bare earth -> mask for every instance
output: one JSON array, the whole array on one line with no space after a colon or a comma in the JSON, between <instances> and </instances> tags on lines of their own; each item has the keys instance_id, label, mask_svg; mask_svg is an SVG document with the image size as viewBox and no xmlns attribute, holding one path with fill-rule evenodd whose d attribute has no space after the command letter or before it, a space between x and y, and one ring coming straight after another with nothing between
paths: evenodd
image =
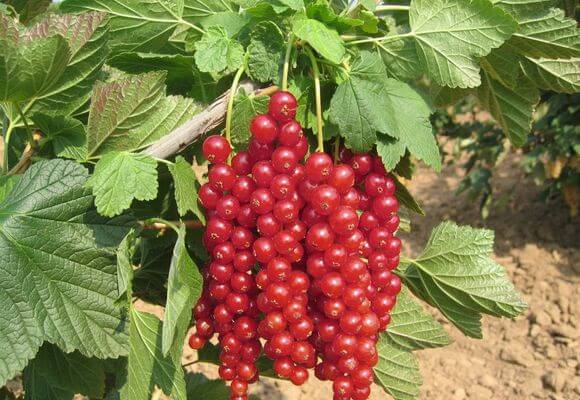
<instances>
[{"instance_id":1,"label":"bare earth","mask_svg":"<svg viewBox=\"0 0 580 400\"><path fill-rule=\"evenodd\" d=\"M482 220L475 205L464 196L456 197L453 193L459 182L459 170L454 167L447 167L440 176L427 169L420 169L410 189L424 207L428 217L413 217L413 233L404 235L407 253L414 254L421 250L432 228L442 220L449 219L458 223L494 229L496 233L495 259L506 267L510 276L530 306L526 313L515 320L484 318L484 340L474 340L465 337L434 311L454 339L454 343L449 347L418 352L424 382L420 398L432 400L508 400L541 399L564 400L580 400L580 376L579 349L580 327L580 220L570 220L565 204L557 203L547 206L537 198L539 190L530 180L526 180L518 167L507 161L498 170L495 189L498 194L512 193L513 199L505 209L495 210L486 222ZM305 386L298 388L286 382L263 378L253 391L263 400L332 400L332 392L328 383L319 382L312 376ZM202 370L215 378L216 374L214 366L195 365L194 370ZM389 399L378 387L373 389L372 400ZM184 354L184 362L194 360L194 354Z\"/></svg>"}]
</instances>

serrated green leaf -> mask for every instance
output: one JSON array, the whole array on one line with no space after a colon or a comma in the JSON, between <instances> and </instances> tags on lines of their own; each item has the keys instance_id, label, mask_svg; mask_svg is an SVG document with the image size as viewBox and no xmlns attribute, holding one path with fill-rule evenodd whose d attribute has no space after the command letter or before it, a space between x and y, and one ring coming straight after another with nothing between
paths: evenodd
<instances>
[{"instance_id":1,"label":"serrated green leaf","mask_svg":"<svg viewBox=\"0 0 580 400\"><path fill-rule=\"evenodd\" d=\"M376 144L377 154L380 156L387 171L393 171L406 152L406 145L400 141L394 138L383 135L380 135Z\"/></svg>"},{"instance_id":2,"label":"serrated green leaf","mask_svg":"<svg viewBox=\"0 0 580 400\"><path fill-rule=\"evenodd\" d=\"M385 41L375 43L376 49L381 56L383 60L389 76L401 80L412 80L422 75L423 69L418 56L415 41L412 37L404 37L395 39L397 34L387 35Z\"/></svg>"},{"instance_id":3,"label":"serrated green leaf","mask_svg":"<svg viewBox=\"0 0 580 400\"><path fill-rule=\"evenodd\" d=\"M298 11L304 9L304 1L302 0L276 0L278 1L289 8L295 11Z\"/></svg>"},{"instance_id":4,"label":"serrated green leaf","mask_svg":"<svg viewBox=\"0 0 580 400\"><path fill-rule=\"evenodd\" d=\"M122 303L127 303L132 301L132 282L134 274L133 269L133 259L135 252L136 238L136 234L134 230L131 230L123 239L117 250L117 268L118 296L118 301ZM126 298L126 302L123 302L122 298Z\"/></svg>"},{"instance_id":5,"label":"serrated green leaf","mask_svg":"<svg viewBox=\"0 0 580 400\"><path fill-rule=\"evenodd\" d=\"M307 5L306 9L306 13L308 17L322 22L326 25L337 30L339 33L347 31L354 27L361 26L364 24L363 20L349 17L344 15L337 15L333 9L326 0L317 0Z\"/></svg>"},{"instance_id":6,"label":"serrated green leaf","mask_svg":"<svg viewBox=\"0 0 580 400\"><path fill-rule=\"evenodd\" d=\"M222 12L219 12L200 19L200 23L203 28L207 30L209 28L213 26L220 26L224 28L230 38L238 35L243 28L250 22L250 18L245 14L240 14L239 12L226 11Z\"/></svg>"},{"instance_id":7,"label":"serrated green leaf","mask_svg":"<svg viewBox=\"0 0 580 400\"><path fill-rule=\"evenodd\" d=\"M51 85L47 93L41 96L37 96L23 107L29 115L40 113L51 115L73 115L86 110L93 85L101 72L102 67L108 54L107 39L106 14L93 12L78 15L64 14L65 15L51 14L30 29L36 32L40 32L44 35L59 34L63 36L69 45L71 57L59 80ZM23 125L22 120L18 124Z\"/></svg>"},{"instance_id":8,"label":"serrated green leaf","mask_svg":"<svg viewBox=\"0 0 580 400\"><path fill-rule=\"evenodd\" d=\"M396 186L396 196L400 204L401 204L411 211L419 215L424 216L425 214L421 206L408 190L399 180L396 176L393 176Z\"/></svg>"},{"instance_id":9,"label":"serrated green leaf","mask_svg":"<svg viewBox=\"0 0 580 400\"><path fill-rule=\"evenodd\" d=\"M157 163L151 156L126 152L111 152L102 157L97 164L93 174L86 183L87 187L92 188L98 212L102 215L111 217L120 214L129 207L134 199L143 201L154 200L157 196L158 186Z\"/></svg>"},{"instance_id":10,"label":"serrated green leaf","mask_svg":"<svg viewBox=\"0 0 580 400\"><path fill-rule=\"evenodd\" d=\"M520 65L521 57L511 49L507 44L497 49L494 49L490 54L481 60L481 65L483 69L489 76L507 87L513 88L517 85L521 70Z\"/></svg>"},{"instance_id":11,"label":"serrated green leaf","mask_svg":"<svg viewBox=\"0 0 580 400\"><path fill-rule=\"evenodd\" d=\"M126 354L126 338L121 310L114 305L117 295L117 280L115 262L115 250L129 229L130 219L124 216L111 220L102 219L96 212L90 191L84 187L89 174L85 168L71 161L54 160L39 162L31 166L0 205L0 304L4 304L3 317L0 321L0 360L0 386L20 371L35 354L44 340L56 344L65 352L79 351L86 356L104 358Z\"/></svg>"},{"instance_id":12,"label":"serrated green leaf","mask_svg":"<svg viewBox=\"0 0 580 400\"><path fill-rule=\"evenodd\" d=\"M127 381L121 391L121 398L133 400L150 400L154 389L158 387L168 396L176 400L185 400L186 396L184 375L180 360L182 351L181 346L174 346L168 356L163 356L162 349L162 323L155 315L137 311L132 304L130 312L129 342L128 371Z\"/></svg>"},{"instance_id":13,"label":"serrated green leaf","mask_svg":"<svg viewBox=\"0 0 580 400\"><path fill-rule=\"evenodd\" d=\"M557 92L568 93L572 94L580 91L580 58L560 59L548 59L544 58L536 59L527 56L521 63L525 76L538 87L545 90L551 90Z\"/></svg>"},{"instance_id":14,"label":"serrated green leaf","mask_svg":"<svg viewBox=\"0 0 580 400\"><path fill-rule=\"evenodd\" d=\"M359 19L363 21L363 23L360 27L361 30L366 33L374 34L378 32L378 25L380 20L375 14L369 11L365 10L361 10L358 16Z\"/></svg>"},{"instance_id":15,"label":"serrated green leaf","mask_svg":"<svg viewBox=\"0 0 580 400\"><path fill-rule=\"evenodd\" d=\"M550 9L551 7L555 5L555 0L490 0L493 4L501 8L515 17L519 19L540 12Z\"/></svg>"},{"instance_id":16,"label":"serrated green leaf","mask_svg":"<svg viewBox=\"0 0 580 400\"><path fill-rule=\"evenodd\" d=\"M509 15L486 0L457 1L443 0L413 0L409 14L410 22L412 29L411 35L415 38L418 55L426 73L440 85L465 88L479 86L481 82L480 75L479 58L486 56L492 49L501 46L517 29L517 24Z\"/></svg>"},{"instance_id":17,"label":"serrated green leaf","mask_svg":"<svg viewBox=\"0 0 580 400\"><path fill-rule=\"evenodd\" d=\"M174 249L169 271L167 295L167 300L163 322L162 343L163 356L167 356L174 347L181 349L192 317L192 310L201 295L203 286L203 279L200 272L188 253L185 244L185 239L186 231L184 226L181 226Z\"/></svg>"},{"instance_id":18,"label":"serrated green leaf","mask_svg":"<svg viewBox=\"0 0 580 400\"><path fill-rule=\"evenodd\" d=\"M380 131L398 139L405 144L410 153L422 160L437 171L441 171L441 158L438 145L429 118L431 113L431 109L425 98L409 85L393 79L386 79L383 98L383 116L385 126Z\"/></svg>"},{"instance_id":19,"label":"serrated green leaf","mask_svg":"<svg viewBox=\"0 0 580 400\"><path fill-rule=\"evenodd\" d=\"M235 40L228 37L226 30L221 27L215 26L209 28L199 41L195 45L196 51L194 55L197 66L201 72L205 72L218 74L223 73L229 73L238 69L242 64L244 56L244 50L241 44Z\"/></svg>"},{"instance_id":20,"label":"serrated green leaf","mask_svg":"<svg viewBox=\"0 0 580 400\"><path fill-rule=\"evenodd\" d=\"M61 116L56 116L52 117L44 114L35 114L31 119L36 126L46 137L42 139L43 143L50 143L58 157L73 159L82 162L86 160L87 156L87 139L84 125L79 121L71 117Z\"/></svg>"},{"instance_id":21,"label":"serrated green leaf","mask_svg":"<svg viewBox=\"0 0 580 400\"><path fill-rule=\"evenodd\" d=\"M419 304L414 301L406 287L402 291L397 297L397 302L395 307L391 313L392 321L385 333L388 335L392 342L396 344L401 348L409 351L421 349L441 347L451 344L451 339L447 333L443 328L431 315L426 313Z\"/></svg>"},{"instance_id":22,"label":"serrated green leaf","mask_svg":"<svg viewBox=\"0 0 580 400\"><path fill-rule=\"evenodd\" d=\"M217 1L197 0L184 0L183 18L189 21L195 22L201 19L223 12L228 12L237 11L233 5L234 1L224 0Z\"/></svg>"},{"instance_id":23,"label":"serrated green leaf","mask_svg":"<svg viewBox=\"0 0 580 400\"><path fill-rule=\"evenodd\" d=\"M294 19L292 23L292 32L299 38L307 42L323 57L336 64L341 62L345 54L345 49L343 41L335 30L329 28L322 22L312 19L300 17Z\"/></svg>"},{"instance_id":24,"label":"serrated green leaf","mask_svg":"<svg viewBox=\"0 0 580 400\"><path fill-rule=\"evenodd\" d=\"M265 21L257 25L251 33L251 39L248 48L248 72L253 79L263 82L275 81L278 77L278 72L280 67L283 62L285 49L285 40L283 34L275 23L269 21Z\"/></svg>"},{"instance_id":25,"label":"serrated green leaf","mask_svg":"<svg viewBox=\"0 0 580 400\"><path fill-rule=\"evenodd\" d=\"M109 82L99 82L94 86L87 130L88 136L88 150L89 158L97 158L111 151L137 151L151 144L184 123L199 111L201 107L189 99L178 96L165 96L165 72L153 72L140 75L129 75L119 74L118 78Z\"/></svg>"},{"instance_id":26,"label":"serrated green leaf","mask_svg":"<svg viewBox=\"0 0 580 400\"><path fill-rule=\"evenodd\" d=\"M193 56L189 56L178 54L164 54L137 52L126 52L113 57L107 61L109 65L131 74L139 74L157 71L167 71L166 82L168 89L171 93L178 93L183 95L190 91L196 81L195 72L195 65Z\"/></svg>"},{"instance_id":27,"label":"serrated green leaf","mask_svg":"<svg viewBox=\"0 0 580 400\"><path fill-rule=\"evenodd\" d=\"M47 36L33 31L20 32L20 27L7 15L0 13L0 101L22 101L47 94L53 84L59 80L63 73L71 56L70 50L67 41L60 35Z\"/></svg>"},{"instance_id":28,"label":"serrated green leaf","mask_svg":"<svg viewBox=\"0 0 580 400\"><path fill-rule=\"evenodd\" d=\"M20 177L19 175L13 175L11 176L0 176L0 202L6 198L18 181Z\"/></svg>"},{"instance_id":29,"label":"serrated green leaf","mask_svg":"<svg viewBox=\"0 0 580 400\"><path fill-rule=\"evenodd\" d=\"M494 235L492 231L459 226L451 222L444 222L434 229L423 253L418 259L409 261L410 266L403 272L402 276L416 295L440 309L442 313L466 335L481 338L481 313L499 317L516 317L527 307L507 277L504 269L490 258L492 250Z\"/></svg>"},{"instance_id":30,"label":"serrated green leaf","mask_svg":"<svg viewBox=\"0 0 580 400\"><path fill-rule=\"evenodd\" d=\"M175 191L175 197L179 214L183 217L188 211L192 211L205 225L205 216L198 203L198 196L196 186L196 178L191 166L183 157L179 156L175 159L175 164L170 165L169 169L174 181Z\"/></svg>"},{"instance_id":31,"label":"serrated green leaf","mask_svg":"<svg viewBox=\"0 0 580 400\"><path fill-rule=\"evenodd\" d=\"M41 348L36 356L23 371L23 380L26 400L54 400L71 399L77 394L98 398L104 396L105 382L104 361L93 358L88 358L77 352L66 354L52 344L45 343Z\"/></svg>"},{"instance_id":32,"label":"serrated green leaf","mask_svg":"<svg viewBox=\"0 0 580 400\"><path fill-rule=\"evenodd\" d=\"M170 1L157 1L123 0L122 2L113 0L64 0L60 5L60 9L65 12L101 11L109 16L109 24L110 31L109 42L113 55L128 51L156 52L164 47L175 30L177 26L183 24L184 0Z\"/></svg>"},{"instance_id":33,"label":"serrated green leaf","mask_svg":"<svg viewBox=\"0 0 580 400\"><path fill-rule=\"evenodd\" d=\"M385 116L385 72L383 63L377 56L368 52L363 52L355 61L349 74L349 78L339 85L331 100L329 114L329 118L332 123L338 126L341 136L345 138L346 145L355 151L362 152L370 150L377 140L376 131L386 131Z\"/></svg>"},{"instance_id":34,"label":"serrated green leaf","mask_svg":"<svg viewBox=\"0 0 580 400\"><path fill-rule=\"evenodd\" d=\"M447 106L454 105L462 99L466 97L472 93L474 89L465 89L451 88L443 86L432 85L430 91L431 96L431 100L434 106L439 108Z\"/></svg>"},{"instance_id":35,"label":"serrated green leaf","mask_svg":"<svg viewBox=\"0 0 580 400\"><path fill-rule=\"evenodd\" d=\"M508 42L510 48L514 51L520 54L536 58L544 57L549 58L559 58L580 57L580 31L578 30L576 21L570 18L566 18L563 10L553 8L551 9L546 9L541 12L533 14L518 20L519 24L519 29Z\"/></svg>"},{"instance_id":36,"label":"serrated green leaf","mask_svg":"<svg viewBox=\"0 0 580 400\"><path fill-rule=\"evenodd\" d=\"M482 74L482 85L477 89L477 94L482 106L490 112L494 118L503 129L506 135L514 145L521 146L526 142L527 138L531 131L532 117L535 107L539 100L539 92L530 81L521 81L517 88L511 89L492 79L484 72Z\"/></svg>"},{"instance_id":37,"label":"serrated green leaf","mask_svg":"<svg viewBox=\"0 0 580 400\"><path fill-rule=\"evenodd\" d=\"M255 115L266 113L268 109L269 96L254 96L241 93L236 96L232 117L232 123L231 136L232 144L237 148L245 148L249 141L250 137L249 127L252 119Z\"/></svg>"},{"instance_id":38,"label":"serrated green leaf","mask_svg":"<svg viewBox=\"0 0 580 400\"><path fill-rule=\"evenodd\" d=\"M188 400L204 399L219 400L225 400L230 398L230 391L224 380L218 379L211 380L200 373L196 373L194 374L189 374L185 377L187 397Z\"/></svg>"},{"instance_id":39,"label":"serrated green leaf","mask_svg":"<svg viewBox=\"0 0 580 400\"><path fill-rule=\"evenodd\" d=\"M417 359L412 353L401 348L393 342L387 334L384 333L379 336L379 340L377 344L377 349L379 356L379 362L374 368L375 376L378 384L397 400L414 400L418 398L420 386L422 385L422 380Z\"/></svg>"}]
</instances>

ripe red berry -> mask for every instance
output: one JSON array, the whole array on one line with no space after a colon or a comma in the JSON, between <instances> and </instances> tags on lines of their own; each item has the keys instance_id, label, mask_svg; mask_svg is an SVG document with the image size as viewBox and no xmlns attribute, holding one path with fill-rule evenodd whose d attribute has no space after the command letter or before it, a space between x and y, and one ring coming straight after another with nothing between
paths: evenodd
<instances>
[{"instance_id":1,"label":"ripe red berry","mask_svg":"<svg viewBox=\"0 0 580 400\"><path fill-rule=\"evenodd\" d=\"M250 130L254 139L259 143L264 144L269 144L275 141L277 137L278 133L278 127L275 120L269 115L263 114L265 115L258 115L251 121Z\"/></svg>"},{"instance_id":2,"label":"ripe red berry","mask_svg":"<svg viewBox=\"0 0 580 400\"><path fill-rule=\"evenodd\" d=\"M294 121L290 121L281 126L278 139L279 143L284 146L288 146L292 147L297 145L303 135L302 128L298 122Z\"/></svg>"},{"instance_id":3,"label":"ripe red berry","mask_svg":"<svg viewBox=\"0 0 580 400\"><path fill-rule=\"evenodd\" d=\"M346 193L350 189L352 188L355 182L355 174L353 169L348 165L343 164L334 167L332 172L328 180L328 184L332 186L338 190L342 194Z\"/></svg>"},{"instance_id":4,"label":"ripe red berry","mask_svg":"<svg viewBox=\"0 0 580 400\"><path fill-rule=\"evenodd\" d=\"M236 174L231 166L224 164L217 164L210 168L208 175L209 184L215 189L222 192L231 190L234 184L236 178Z\"/></svg>"},{"instance_id":5,"label":"ripe red berry","mask_svg":"<svg viewBox=\"0 0 580 400\"><path fill-rule=\"evenodd\" d=\"M297 101L295 97L290 93L285 91L280 91L275 93L270 97L269 108L269 114L277 121L282 123L287 122L294 119L296 115L297 105Z\"/></svg>"},{"instance_id":6,"label":"ripe red berry","mask_svg":"<svg viewBox=\"0 0 580 400\"><path fill-rule=\"evenodd\" d=\"M331 157L325 153L318 152L310 155L310 156L307 160L305 165L308 178L313 182L322 182L326 180L330 177L333 170L333 162Z\"/></svg>"},{"instance_id":7,"label":"ripe red berry","mask_svg":"<svg viewBox=\"0 0 580 400\"><path fill-rule=\"evenodd\" d=\"M251 157L248 152L244 151L239 151L232 159L231 164L233 168L237 175L242 176L247 175L251 173L252 161Z\"/></svg>"},{"instance_id":8,"label":"ripe red berry","mask_svg":"<svg viewBox=\"0 0 580 400\"><path fill-rule=\"evenodd\" d=\"M329 185L320 185L313 190L311 194L310 204L318 214L323 215L329 215L333 213L340 205L340 195L337 190L333 187ZM358 216L357 219L358 222Z\"/></svg>"},{"instance_id":9,"label":"ripe red berry","mask_svg":"<svg viewBox=\"0 0 580 400\"><path fill-rule=\"evenodd\" d=\"M331 228L328 224L324 223L317 223L311 227L308 231L306 239L308 245L319 251L323 251L329 248L333 244L334 240L334 234Z\"/></svg>"},{"instance_id":10,"label":"ripe red berry","mask_svg":"<svg viewBox=\"0 0 580 400\"><path fill-rule=\"evenodd\" d=\"M231 149L230 145L227 140L223 137L218 135L213 135L206 138L202 146L202 151L206 159L211 163L221 163L225 161L231 153Z\"/></svg>"}]
</instances>

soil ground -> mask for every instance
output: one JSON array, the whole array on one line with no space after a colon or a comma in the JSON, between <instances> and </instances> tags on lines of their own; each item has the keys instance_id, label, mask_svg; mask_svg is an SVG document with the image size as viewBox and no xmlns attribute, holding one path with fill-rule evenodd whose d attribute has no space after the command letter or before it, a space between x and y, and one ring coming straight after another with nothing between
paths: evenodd
<instances>
[{"instance_id":1,"label":"soil ground","mask_svg":"<svg viewBox=\"0 0 580 400\"><path fill-rule=\"evenodd\" d=\"M454 343L449 347L418 352L424 382L419 399L440 400L524 400L531 399L580 400L580 365L579 361L580 317L580 219L571 220L566 205L558 202L546 205L538 197L540 191L531 180L525 178L517 163L517 155L500 165L496 176L494 189L498 196L510 194L511 200L505 208L493 210L487 221L481 218L477 206L465 196L455 196L454 192L461 178L461 170L456 166L449 166L439 175L425 168L419 169L410 189L426 210L427 217L413 217L413 232L403 235L407 253L415 254L422 249L432 228L442 220L452 220L458 223L493 229L496 233L494 258L505 267L530 307L523 315L513 320L484 317L484 340L467 339L435 311L433 313L453 337ZM253 391L263 400L332 400L332 392L328 383L319 382L313 376L305 386L298 388L289 383L265 378L256 386ZM390 398L377 386L373 391L372 400ZM215 377L214 366L196 365L196 370L201 370ZM185 360L193 360L193 354L184 354Z\"/></svg>"}]
</instances>

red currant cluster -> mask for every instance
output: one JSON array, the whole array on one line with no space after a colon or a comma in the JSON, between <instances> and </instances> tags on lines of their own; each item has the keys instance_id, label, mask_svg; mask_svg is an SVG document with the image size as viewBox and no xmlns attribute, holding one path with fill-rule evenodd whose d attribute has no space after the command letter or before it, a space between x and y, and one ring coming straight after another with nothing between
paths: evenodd
<instances>
[{"instance_id":1,"label":"red currant cluster","mask_svg":"<svg viewBox=\"0 0 580 400\"><path fill-rule=\"evenodd\" d=\"M390 312L401 289L401 280L391 272L398 265L401 241L394 235L399 226L398 207L393 179L388 176L380 159L367 154L353 154L342 148L337 166L326 153L316 152L301 164L308 151L308 143L295 117L297 102L288 92L278 92L271 97L268 114L256 116L250 126L252 137L247 152L239 152L232 160L230 166L225 163L231 152L228 142L220 136L209 137L203 144L204 155L213 164L209 172L209 182L201 187L199 197L209 216L203 242L212 255L205 272L205 290L194 311L197 333L190 338L191 347L198 349L217 331L221 348L219 373L222 379L231 380L232 400L246 400L248 384L258 379L255 363L262 350L260 338L264 340L264 354L274 361L274 372L300 386L307 380L311 368L319 379L333 381L334 398L338 400L363 400L369 398L374 366L379 361L376 346L378 335L390 322Z\"/></svg>"}]
</instances>

